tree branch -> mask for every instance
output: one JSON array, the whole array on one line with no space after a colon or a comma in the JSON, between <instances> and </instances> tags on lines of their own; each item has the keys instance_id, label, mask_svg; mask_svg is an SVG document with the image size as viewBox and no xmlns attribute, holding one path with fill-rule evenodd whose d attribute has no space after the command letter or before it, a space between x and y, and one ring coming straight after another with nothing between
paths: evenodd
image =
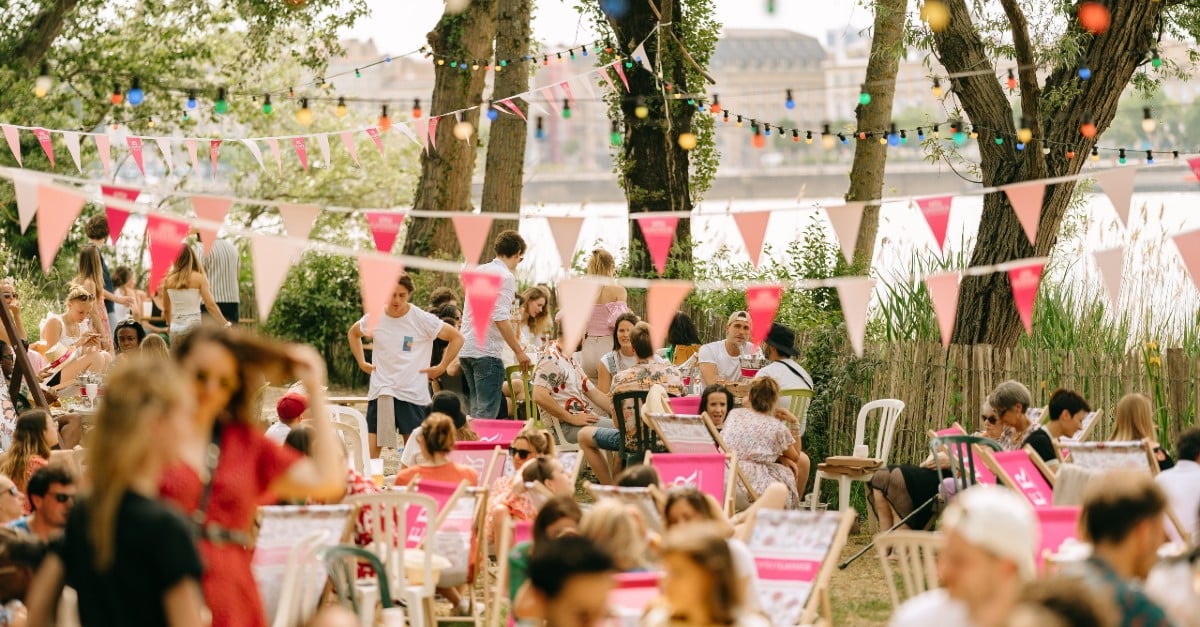
<instances>
[{"instance_id":1,"label":"tree branch","mask_svg":"<svg viewBox=\"0 0 1200 627\"><path fill-rule=\"evenodd\" d=\"M23 63L28 67L36 67L40 64L60 33L67 18L76 8L81 0L51 0L34 18L26 35L15 47L12 61L16 63Z\"/></svg>"},{"instance_id":2,"label":"tree branch","mask_svg":"<svg viewBox=\"0 0 1200 627\"><path fill-rule=\"evenodd\" d=\"M1044 137L1042 126L1040 100L1040 90L1032 45L1029 37L1026 17L1016 0L999 0L1010 22L1017 64L1021 99L1022 115L1030 129L1034 129L1038 137ZM1047 177L1047 169L1045 156L1035 141L1026 151L1026 158L1030 160L1029 167L1033 176L1037 178Z\"/></svg>"}]
</instances>

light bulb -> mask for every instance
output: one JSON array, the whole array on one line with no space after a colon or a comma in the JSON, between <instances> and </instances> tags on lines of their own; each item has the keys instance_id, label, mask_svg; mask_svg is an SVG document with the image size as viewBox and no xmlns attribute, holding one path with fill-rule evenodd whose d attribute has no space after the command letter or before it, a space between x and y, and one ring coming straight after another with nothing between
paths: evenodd
<instances>
[{"instance_id":1,"label":"light bulb","mask_svg":"<svg viewBox=\"0 0 1200 627\"><path fill-rule=\"evenodd\" d=\"M535 138L542 141L545 137L544 125L544 121L542 117L538 116L536 123Z\"/></svg>"},{"instance_id":2,"label":"light bulb","mask_svg":"<svg viewBox=\"0 0 1200 627\"><path fill-rule=\"evenodd\" d=\"M759 149L763 148L766 142L765 137L760 133L755 133L752 138L752 144L754 148Z\"/></svg>"},{"instance_id":3,"label":"light bulb","mask_svg":"<svg viewBox=\"0 0 1200 627\"><path fill-rule=\"evenodd\" d=\"M719 96L714 93L712 102L709 108L711 113L714 115L721 113L722 109L719 100Z\"/></svg>"},{"instance_id":4,"label":"light bulb","mask_svg":"<svg viewBox=\"0 0 1200 627\"><path fill-rule=\"evenodd\" d=\"M736 126L739 128L743 127L743 117L740 115L738 115L736 121Z\"/></svg>"},{"instance_id":5,"label":"light bulb","mask_svg":"<svg viewBox=\"0 0 1200 627\"><path fill-rule=\"evenodd\" d=\"M308 106L308 102L307 98L300 98L300 104L301 108L295 113L295 120L303 126L308 126L312 124L314 116Z\"/></svg>"},{"instance_id":6,"label":"light bulb","mask_svg":"<svg viewBox=\"0 0 1200 627\"><path fill-rule=\"evenodd\" d=\"M871 95L867 91L864 85L861 89L859 97L860 104L864 106L868 105L871 101Z\"/></svg>"},{"instance_id":7,"label":"light bulb","mask_svg":"<svg viewBox=\"0 0 1200 627\"><path fill-rule=\"evenodd\" d=\"M392 123L388 114L388 110L387 105L382 105L381 112L378 122L378 127L380 131L385 132L389 131L392 126Z\"/></svg>"},{"instance_id":8,"label":"light bulb","mask_svg":"<svg viewBox=\"0 0 1200 627\"><path fill-rule=\"evenodd\" d=\"M228 103L226 99L226 91L223 87L218 89L218 93L216 101L214 103L214 111L219 114L225 114L228 110Z\"/></svg>"},{"instance_id":9,"label":"light bulb","mask_svg":"<svg viewBox=\"0 0 1200 627\"><path fill-rule=\"evenodd\" d=\"M1154 159L1153 154L1151 150L1146 150L1146 162L1148 165L1152 165L1154 163Z\"/></svg>"},{"instance_id":10,"label":"light bulb","mask_svg":"<svg viewBox=\"0 0 1200 627\"><path fill-rule=\"evenodd\" d=\"M186 107L189 109L196 109L198 103L194 91L189 91L188 97L186 103Z\"/></svg>"},{"instance_id":11,"label":"light bulb","mask_svg":"<svg viewBox=\"0 0 1200 627\"><path fill-rule=\"evenodd\" d=\"M823 127L821 138L823 148L830 149L835 146L835 139L831 132L829 124L825 124Z\"/></svg>"},{"instance_id":12,"label":"light bulb","mask_svg":"<svg viewBox=\"0 0 1200 627\"><path fill-rule=\"evenodd\" d=\"M1018 141L1022 143L1029 143L1033 136L1031 129L1024 127L1022 127L1017 134Z\"/></svg>"},{"instance_id":13,"label":"light bulb","mask_svg":"<svg viewBox=\"0 0 1200 627\"><path fill-rule=\"evenodd\" d=\"M422 116L422 112L419 99L415 99L411 113L412 120L418 119Z\"/></svg>"},{"instance_id":14,"label":"light bulb","mask_svg":"<svg viewBox=\"0 0 1200 627\"><path fill-rule=\"evenodd\" d=\"M131 82L131 86L127 94L127 99L130 105L137 106L143 102L144 98L144 92L140 86L140 82L138 78L134 77Z\"/></svg>"},{"instance_id":15,"label":"light bulb","mask_svg":"<svg viewBox=\"0 0 1200 627\"><path fill-rule=\"evenodd\" d=\"M649 113L648 107L643 104L638 104L635 108L634 113L636 117L640 119L644 119L648 117Z\"/></svg>"},{"instance_id":16,"label":"light bulb","mask_svg":"<svg viewBox=\"0 0 1200 627\"><path fill-rule=\"evenodd\" d=\"M1157 50L1156 49L1152 51L1151 62L1152 66L1157 69L1161 67L1162 61Z\"/></svg>"},{"instance_id":17,"label":"light bulb","mask_svg":"<svg viewBox=\"0 0 1200 627\"><path fill-rule=\"evenodd\" d=\"M788 109L794 109L795 105L791 88L786 90L785 107Z\"/></svg>"},{"instance_id":18,"label":"light bulb","mask_svg":"<svg viewBox=\"0 0 1200 627\"><path fill-rule=\"evenodd\" d=\"M1078 71L1079 78L1082 80L1087 80L1091 78L1092 73L1089 67L1085 66L1081 66Z\"/></svg>"},{"instance_id":19,"label":"light bulb","mask_svg":"<svg viewBox=\"0 0 1200 627\"><path fill-rule=\"evenodd\" d=\"M495 121L498 117L498 112L490 102L487 106L487 110L486 114L487 118L491 121Z\"/></svg>"},{"instance_id":20,"label":"light bulb","mask_svg":"<svg viewBox=\"0 0 1200 627\"><path fill-rule=\"evenodd\" d=\"M1093 146L1090 159L1094 162L1098 162L1100 157L1099 156L1098 148Z\"/></svg>"},{"instance_id":21,"label":"light bulb","mask_svg":"<svg viewBox=\"0 0 1200 627\"><path fill-rule=\"evenodd\" d=\"M995 144L999 145L1003 145L1004 141L1003 137L997 136L995 139Z\"/></svg>"},{"instance_id":22,"label":"light bulb","mask_svg":"<svg viewBox=\"0 0 1200 627\"><path fill-rule=\"evenodd\" d=\"M950 13L946 4L939 0L926 0L920 11L920 16L928 25L931 30L935 32L940 32L945 29L949 22L950 17Z\"/></svg>"},{"instance_id":23,"label":"light bulb","mask_svg":"<svg viewBox=\"0 0 1200 627\"><path fill-rule=\"evenodd\" d=\"M468 121L464 120L455 124L453 128L453 133L455 137L461 140L466 141L470 139L474 131L474 126Z\"/></svg>"},{"instance_id":24,"label":"light bulb","mask_svg":"<svg viewBox=\"0 0 1200 627\"><path fill-rule=\"evenodd\" d=\"M262 110L265 115L269 115L273 113L273 106L271 102L270 94L264 94L264 99L262 107Z\"/></svg>"},{"instance_id":25,"label":"light bulb","mask_svg":"<svg viewBox=\"0 0 1200 627\"><path fill-rule=\"evenodd\" d=\"M1016 89L1018 84L1013 69L1008 69L1006 83L1009 90L1012 91Z\"/></svg>"},{"instance_id":26,"label":"light bulb","mask_svg":"<svg viewBox=\"0 0 1200 627\"><path fill-rule=\"evenodd\" d=\"M1097 129L1094 123L1089 120L1084 122L1081 126L1080 131L1083 136L1090 139L1094 137L1097 133Z\"/></svg>"},{"instance_id":27,"label":"light bulb","mask_svg":"<svg viewBox=\"0 0 1200 627\"><path fill-rule=\"evenodd\" d=\"M110 100L113 105L120 105L123 101L124 97L121 92L120 85L115 83L114 84L114 89L111 95Z\"/></svg>"},{"instance_id":28,"label":"light bulb","mask_svg":"<svg viewBox=\"0 0 1200 627\"><path fill-rule=\"evenodd\" d=\"M53 79L50 77L48 64L43 63L39 74L34 81L34 93L36 97L41 98L45 97L53 85Z\"/></svg>"},{"instance_id":29,"label":"light bulb","mask_svg":"<svg viewBox=\"0 0 1200 627\"><path fill-rule=\"evenodd\" d=\"M934 77L932 89L932 94L934 97L939 99L943 97L944 91L940 84L940 80Z\"/></svg>"},{"instance_id":30,"label":"light bulb","mask_svg":"<svg viewBox=\"0 0 1200 627\"><path fill-rule=\"evenodd\" d=\"M686 151L691 151L697 146L697 138L695 134L686 131L679 134L678 139L678 143L681 148Z\"/></svg>"},{"instance_id":31,"label":"light bulb","mask_svg":"<svg viewBox=\"0 0 1200 627\"><path fill-rule=\"evenodd\" d=\"M953 142L960 147L966 143L966 135L960 128L953 133L952 138Z\"/></svg>"},{"instance_id":32,"label":"light bulb","mask_svg":"<svg viewBox=\"0 0 1200 627\"><path fill-rule=\"evenodd\" d=\"M562 116L564 119L568 119L571 117L572 113L569 99L564 99L562 112Z\"/></svg>"},{"instance_id":33,"label":"light bulb","mask_svg":"<svg viewBox=\"0 0 1200 627\"><path fill-rule=\"evenodd\" d=\"M614 120L611 125L610 136L610 144L614 146L620 146L623 142L623 135L621 132L620 126L618 122Z\"/></svg>"},{"instance_id":34,"label":"light bulb","mask_svg":"<svg viewBox=\"0 0 1200 627\"><path fill-rule=\"evenodd\" d=\"M895 144L892 144L890 138L892 136L887 136L881 135L878 140L881 145L893 145L893 146L898 144L898 135Z\"/></svg>"},{"instance_id":35,"label":"light bulb","mask_svg":"<svg viewBox=\"0 0 1200 627\"><path fill-rule=\"evenodd\" d=\"M1125 149L1122 147L1119 151L1118 162L1122 165L1126 164L1127 159L1126 156Z\"/></svg>"},{"instance_id":36,"label":"light bulb","mask_svg":"<svg viewBox=\"0 0 1200 627\"><path fill-rule=\"evenodd\" d=\"M1154 132L1157 126L1156 122L1152 116L1150 108L1146 107L1144 110L1144 116L1141 125L1143 130L1148 134Z\"/></svg>"},{"instance_id":37,"label":"light bulb","mask_svg":"<svg viewBox=\"0 0 1200 627\"><path fill-rule=\"evenodd\" d=\"M813 139L812 132L810 131L806 131L806 135L805 140L806 145L810 145L813 143Z\"/></svg>"},{"instance_id":38,"label":"light bulb","mask_svg":"<svg viewBox=\"0 0 1200 627\"><path fill-rule=\"evenodd\" d=\"M335 115L339 118L344 118L348 114L348 110L345 101L344 97L339 97L337 105L335 111Z\"/></svg>"},{"instance_id":39,"label":"light bulb","mask_svg":"<svg viewBox=\"0 0 1200 627\"><path fill-rule=\"evenodd\" d=\"M1072 150L1068 150L1066 153L1066 158L1069 160L1073 160L1075 156L1075 152Z\"/></svg>"}]
</instances>

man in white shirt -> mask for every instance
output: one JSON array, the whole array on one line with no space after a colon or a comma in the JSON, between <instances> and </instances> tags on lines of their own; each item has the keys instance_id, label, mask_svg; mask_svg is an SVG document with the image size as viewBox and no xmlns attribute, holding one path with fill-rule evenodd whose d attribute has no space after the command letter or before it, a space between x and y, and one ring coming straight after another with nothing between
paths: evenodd
<instances>
[{"instance_id":1,"label":"man in white shirt","mask_svg":"<svg viewBox=\"0 0 1200 627\"><path fill-rule=\"evenodd\" d=\"M775 380L782 392L797 390L813 390L813 380L810 374L793 359L800 354L795 345L795 333L789 328L774 322L762 346L763 355L770 362L756 373L756 377L769 377ZM779 408L789 409L791 399L781 396L778 403ZM802 421L801 432L803 434L805 425Z\"/></svg>"},{"instance_id":2,"label":"man in white shirt","mask_svg":"<svg viewBox=\"0 0 1200 627\"><path fill-rule=\"evenodd\" d=\"M945 545L938 557L938 573L944 587L926 592L906 601L892 617L889 627L928 627L932 625L954 625L963 627L1002 624L1017 603L1023 586L1037 577L1035 555L1039 545L1040 531L1036 517L1028 501L1016 492L999 486L979 484L958 495L951 503L942 519Z\"/></svg>"},{"instance_id":3,"label":"man in white shirt","mask_svg":"<svg viewBox=\"0 0 1200 627\"><path fill-rule=\"evenodd\" d=\"M729 316L726 327L727 339L703 345L697 353L701 376L706 386L713 385L720 381L738 381L741 376L741 356L748 355L748 342L751 330L750 315L744 311L736 311Z\"/></svg>"},{"instance_id":4,"label":"man in white shirt","mask_svg":"<svg viewBox=\"0 0 1200 627\"><path fill-rule=\"evenodd\" d=\"M518 365L525 369L531 366L531 358L522 350L512 318L512 308L516 293L516 280L513 273L523 258L526 250L526 243L517 231L505 230L498 235L493 246L497 258L477 269L500 274L502 278L501 288L491 312L474 312L469 296L466 300L461 323L465 340L459 359L465 377L471 390L469 415L475 418L497 418L503 399L502 388L505 376L505 368L502 357L506 345L511 350ZM487 334L482 346L476 340L473 318L477 316L488 316L492 324L487 327Z\"/></svg>"},{"instance_id":5,"label":"man in white shirt","mask_svg":"<svg viewBox=\"0 0 1200 627\"><path fill-rule=\"evenodd\" d=\"M1197 521L1200 508L1200 427L1193 427L1183 432L1178 439L1176 451L1179 458L1174 467L1157 475L1156 481L1166 494L1171 508L1183 529L1192 535L1191 542L1195 543L1200 532ZM1173 542L1181 541L1180 534L1169 518L1165 523L1168 537Z\"/></svg>"},{"instance_id":6,"label":"man in white shirt","mask_svg":"<svg viewBox=\"0 0 1200 627\"><path fill-rule=\"evenodd\" d=\"M367 316L352 325L348 332L350 348L361 369L370 375L367 417L371 458L378 458L381 447L398 448L400 443L396 436L397 431L406 437L425 419L431 399L429 382L443 375L463 345L464 339L460 332L437 317L414 306L409 301L415 286L408 274L402 274L382 318L374 325L372 362L366 362L362 339L367 336ZM439 365L429 366L435 338L448 342ZM380 404L381 398L393 402Z\"/></svg>"}]
</instances>

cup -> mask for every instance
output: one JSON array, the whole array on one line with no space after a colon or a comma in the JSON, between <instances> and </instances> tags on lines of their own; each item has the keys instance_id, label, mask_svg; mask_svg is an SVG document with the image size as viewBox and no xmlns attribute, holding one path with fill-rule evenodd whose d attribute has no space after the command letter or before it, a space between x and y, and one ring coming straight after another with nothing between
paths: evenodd
<instances>
[{"instance_id":1,"label":"cup","mask_svg":"<svg viewBox=\"0 0 1200 627\"><path fill-rule=\"evenodd\" d=\"M865 444L860 444L855 446L853 456L860 458L865 458L869 456L869 447Z\"/></svg>"},{"instance_id":2,"label":"cup","mask_svg":"<svg viewBox=\"0 0 1200 627\"><path fill-rule=\"evenodd\" d=\"M382 623L383 627L404 627L406 623L406 618L403 607L391 607L382 610Z\"/></svg>"},{"instance_id":3,"label":"cup","mask_svg":"<svg viewBox=\"0 0 1200 627\"><path fill-rule=\"evenodd\" d=\"M91 407L95 407L98 399L99 387L97 383L88 383L85 387L85 393L88 399L89 405Z\"/></svg>"}]
</instances>

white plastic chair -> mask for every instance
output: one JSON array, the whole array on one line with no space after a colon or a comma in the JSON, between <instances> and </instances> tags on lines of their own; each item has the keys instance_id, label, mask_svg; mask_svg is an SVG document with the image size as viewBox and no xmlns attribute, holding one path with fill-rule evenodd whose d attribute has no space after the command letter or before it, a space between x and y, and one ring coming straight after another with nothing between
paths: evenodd
<instances>
[{"instance_id":1,"label":"white plastic chair","mask_svg":"<svg viewBox=\"0 0 1200 627\"><path fill-rule=\"evenodd\" d=\"M424 510L425 519L431 527L438 516L437 502L430 496L404 491L389 491L384 493L349 497L345 502L366 511L366 515L362 516L371 541L365 548L380 558L387 575L391 595L405 602L410 625L423 627L434 625L433 602L437 577L433 568L433 551L425 549L419 570L421 582L410 584L405 563L406 541L409 535L407 509L412 506ZM435 532L435 528L427 529L427 533Z\"/></svg>"},{"instance_id":2,"label":"white plastic chair","mask_svg":"<svg viewBox=\"0 0 1200 627\"><path fill-rule=\"evenodd\" d=\"M289 553L278 604L271 627L290 627L306 623L315 612L326 577L324 567L316 557L319 547L329 544L329 534L325 531L316 531L306 536L293 546Z\"/></svg>"},{"instance_id":3,"label":"white plastic chair","mask_svg":"<svg viewBox=\"0 0 1200 627\"><path fill-rule=\"evenodd\" d=\"M361 437L361 433L356 427L342 422L334 421L332 424L339 439L345 448L348 465L361 474L367 475L369 452L366 446L365 439Z\"/></svg>"},{"instance_id":4,"label":"white plastic chair","mask_svg":"<svg viewBox=\"0 0 1200 627\"><path fill-rule=\"evenodd\" d=\"M369 451L368 444L368 436L369 430L365 417L363 413L351 407L331 404L327 406L331 418L334 422L347 424L353 426L358 430L361 443L361 449L364 451ZM364 459L370 459L369 454L364 455Z\"/></svg>"},{"instance_id":5,"label":"white plastic chair","mask_svg":"<svg viewBox=\"0 0 1200 627\"><path fill-rule=\"evenodd\" d=\"M868 417L872 411L879 411L878 426L873 451L869 449L867 456L880 462L878 467L886 466L894 438L896 425L899 417L905 406L905 402L894 399L884 399L870 402L863 406L857 416L854 442L855 448L866 443L866 426ZM839 485L839 511L848 511L850 507L850 494L853 481L867 481L873 476L875 468L857 472L828 472L822 468L823 464L819 464L815 477L809 509L815 510L820 499L820 488L823 480L837 480Z\"/></svg>"}]
</instances>

